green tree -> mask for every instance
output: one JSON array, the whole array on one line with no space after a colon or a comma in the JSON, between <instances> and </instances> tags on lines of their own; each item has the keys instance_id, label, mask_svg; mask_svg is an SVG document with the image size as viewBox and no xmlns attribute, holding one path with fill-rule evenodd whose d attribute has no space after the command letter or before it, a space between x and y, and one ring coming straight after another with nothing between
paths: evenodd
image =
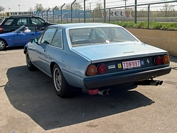
<instances>
[{"instance_id":1,"label":"green tree","mask_svg":"<svg viewBox=\"0 0 177 133\"><path fill-rule=\"evenodd\" d=\"M1 6L0 7L0 12L4 11L5 8Z\"/></svg>"},{"instance_id":2,"label":"green tree","mask_svg":"<svg viewBox=\"0 0 177 133\"><path fill-rule=\"evenodd\" d=\"M43 4L36 4L34 9L37 11L43 11L44 9L42 5Z\"/></svg>"},{"instance_id":3,"label":"green tree","mask_svg":"<svg viewBox=\"0 0 177 133\"><path fill-rule=\"evenodd\" d=\"M170 14L175 12L174 5L171 5L167 3L168 4L164 4L163 8L160 10L165 13L165 17L171 16L170 15Z\"/></svg>"},{"instance_id":4,"label":"green tree","mask_svg":"<svg viewBox=\"0 0 177 133\"><path fill-rule=\"evenodd\" d=\"M94 9L94 17L102 17L102 10L101 9L103 8L101 3L96 3L96 7Z\"/></svg>"},{"instance_id":5,"label":"green tree","mask_svg":"<svg viewBox=\"0 0 177 133\"><path fill-rule=\"evenodd\" d=\"M79 10L83 9L81 5L79 4L81 3L75 2L72 7L72 10ZM67 10L71 10L71 3L69 6L69 4L65 6L64 9Z\"/></svg>"},{"instance_id":6,"label":"green tree","mask_svg":"<svg viewBox=\"0 0 177 133\"><path fill-rule=\"evenodd\" d=\"M31 6L28 10L29 12L33 12L34 10Z\"/></svg>"}]
</instances>

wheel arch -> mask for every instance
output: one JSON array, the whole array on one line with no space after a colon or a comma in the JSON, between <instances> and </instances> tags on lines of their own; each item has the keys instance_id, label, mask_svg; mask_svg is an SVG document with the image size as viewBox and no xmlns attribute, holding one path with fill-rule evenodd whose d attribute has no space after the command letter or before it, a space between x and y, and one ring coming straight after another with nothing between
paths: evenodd
<instances>
[{"instance_id":1,"label":"wheel arch","mask_svg":"<svg viewBox=\"0 0 177 133\"><path fill-rule=\"evenodd\" d=\"M1 41L2 39L5 43L7 47L8 45L8 44L6 40L2 38L0 38Z\"/></svg>"},{"instance_id":2,"label":"wheel arch","mask_svg":"<svg viewBox=\"0 0 177 133\"><path fill-rule=\"evenodd\" d=\"M54 62L51 62L50 67L51 75L53 78L53 68L55 64L58 64Z\"/></svg>"}]
</instances>

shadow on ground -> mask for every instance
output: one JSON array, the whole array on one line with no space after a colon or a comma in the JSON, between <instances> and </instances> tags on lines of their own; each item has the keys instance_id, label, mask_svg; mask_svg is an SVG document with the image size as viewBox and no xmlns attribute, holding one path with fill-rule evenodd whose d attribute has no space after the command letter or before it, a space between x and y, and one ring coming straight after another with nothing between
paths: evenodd
<instances>
[{"instance_id":1,"label":"shadow on ground","mask_svg":"<svg viewBox=\"0 0 177 133\"><path fill-rule=\"evenodd\" d=\"M31 72L28 70L26 66L21 66L8 69L7 73L8 81L5 87L5 91L11 103L14 107L20 111L25 113L31 117L36 123L40 125L43 129L48 130L52 129L71 125L107 116L127 111L152 104L154 102L145 96L134 90L119 94L121 93L116 89L112 95L104 96L94 95L96 96L90 96L79 91L78 90L74 97L66 99L59 98L55 93L53 85L52 79L47 76L38 70Z\"/></svg>"}]
</instances>

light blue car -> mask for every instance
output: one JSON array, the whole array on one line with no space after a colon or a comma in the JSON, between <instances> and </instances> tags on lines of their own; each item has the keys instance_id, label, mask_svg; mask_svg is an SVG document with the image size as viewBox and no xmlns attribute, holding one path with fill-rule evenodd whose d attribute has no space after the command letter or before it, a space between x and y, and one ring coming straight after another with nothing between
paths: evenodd
<instances>
[{"instance_id":1,"label":"light blue car","mask_svg":"<svg viewBox=\"0 0 177 133\"><path fill-rule=\"evenodd\" d=\"M111 24L91 23L86 23L80 24L62 24L49 26L39 37L32 40L24 47L24 52L26 55L26 60L27 66L31 71L36 67L48 75L53 78L54 86L57 94L61 97L67 97L72 95L74 89L82 89L82 91L92 95L98 94L102 95L111 94L112 89L127 88L131 89L139 85L160 85L164 82L159 80L154 80L154 78L163 75L168 74L171 70L169 65L170 61L169 56L167 51L145 44L140 41L133 35L121 26Z\"/></svg>"},{"instance_id":2,"label":"light blue car","mask_svg":"<svg viewBox=\"0 0 177 133\"><path fill-rule=\"evenodd\" d=\"M29 42L31 38L35 38L39 36L42 32L43 31L36 31L36 28L34 26L28 27L27 27L23 25L24 26L19 27L19 28L12 32L0 34L0 50L3 50L7 47L11 47L24 46Z\"/></svg>"}]
</instances>

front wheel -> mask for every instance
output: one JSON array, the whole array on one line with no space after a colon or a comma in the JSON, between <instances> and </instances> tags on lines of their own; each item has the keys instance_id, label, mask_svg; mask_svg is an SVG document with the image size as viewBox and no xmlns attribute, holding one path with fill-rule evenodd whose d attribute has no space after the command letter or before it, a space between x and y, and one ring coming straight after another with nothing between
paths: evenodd
<instances>
[{"instance_id":1,"label":"front wheel","mask_svg":"<svg viewBox=\"0 0 177 133\"><path fill-rule=\"evenodd\" d=\"M5 41L0 39L0 50L4 50L6 47L6 42Z\"/></svg>"},{"instance_id":2,"label":"front wheel","mask_svg":"<svg viewBox=\"0 0 177 133\"><path fill-rule=\"evenodd\" d=\"M33 69L34 71L35 67L32 63L29 57L29 55L27 51L26 54L26 62L28 69L32 71Z\"/></svg>"},{"instance_id":3,"label":"front wheel","mask_svg":"<svg viewBox=\"0 0 177 133\"><path fill-rule=\"evenodd\" d=\"M53 79L55 90L58 96L62 98L71 96L72 94L71 86L68 84L63 75L58 65L55 64L53 68Z\"/></svg>"}]
</instances>

